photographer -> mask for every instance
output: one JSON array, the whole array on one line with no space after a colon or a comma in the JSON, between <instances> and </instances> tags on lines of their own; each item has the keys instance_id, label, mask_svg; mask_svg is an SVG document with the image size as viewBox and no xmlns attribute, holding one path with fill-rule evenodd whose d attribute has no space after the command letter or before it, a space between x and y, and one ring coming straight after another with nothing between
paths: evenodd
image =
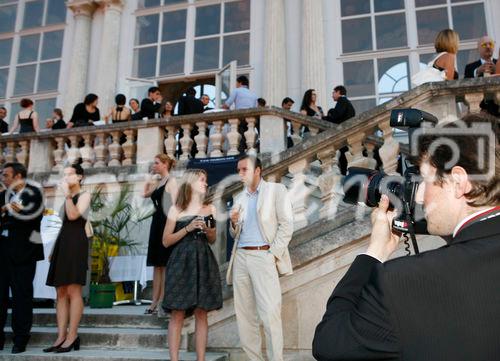
<instances>
[{"instance_id":1,"label":"photographer","mask_svg":"<svg viewBox=\"0 0 500 361\"><path fill-rule=\"evenodd\" d=\"M491 361L500 359L500 345L498 339L500 332L500 206L500 154L496 140L491 141L479 155L478 136L470 131L457 135L451 132L445 138L454 142L461 154L455 154L449 146L435 141L444 141L443 136L428 133L419 139L419 153L416 160L422 179L415 200L424 206L427 229L430 234L446 237L448 244L440 249L429 251L416 256L387 260L397 247L400 237L390 229L395 212L389 210L389 199L384 195L372 215L373 228L367 252L357 257L328 300L326 313L317 328L313 342L313 355L318 360L416 360ZM484 115L468 115L462 120L468 125L489 121L495 127L495 122ZM485 164L494 164L493 169L481 170L481 161ZM476 177L488 173L489 177ZM444 126L451 129L454 124Z\"/></svg>"}]
</instances>

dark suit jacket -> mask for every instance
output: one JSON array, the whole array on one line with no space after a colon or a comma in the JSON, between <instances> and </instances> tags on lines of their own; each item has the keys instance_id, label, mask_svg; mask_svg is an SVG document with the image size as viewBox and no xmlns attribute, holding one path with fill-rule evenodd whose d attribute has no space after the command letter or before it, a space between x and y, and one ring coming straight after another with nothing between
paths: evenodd
<instances>
[{"instance_id":1,"label":"dark suit jacket","mask_svg":"<svg viewBox=\"0 0 500 361\"><path fill-rule=\"evenodd\" d=\"M477 62L470 63L466 65L464 74L464 78L474 78L474 72L477 68L481 66L481 61L479 60L475 61ZM495 65L497 61L498 60L493 58L493 62Z\"/></svg>"},{"instance_id":2,"label":"dark suit jacket","mask_svg":"<svg viewBox=\"0 0 500 361\"><path fill-rule=\"evenodd\" d=\"M361 255L356 258L347 273L334 290L328 302L326 312L316 331L313 343L313 355L319 361L341 360L470 361L500 361L500 216L467 226L450 243L439 249L423 253L417 256L397 258L383 264L368 255Z\"/></svg>"},{"instance_id":3,"label":"dark suit jacket","mask_svg":"<svg viewBox=\"0 0 500 361\"><path fill-rule=\"evenodd\" d=\"M326 117L325 115L322 119L337 124L341 124L342 122L355 116L355 110L350 101L345 96L341 96L338 100L335 107L329 110Z\"/></svg>"},{"instance_id":4,"label":"dark suit jacket","mask_svg":"<svg viewBox=\"0 0 500 361\"><path fill-rule=\"evenodd\" d=\"M141 111L140 111L142 118L147 117L148 119L152 119L155 117L155 113L160 113L161 104L157 103L155 105L151 99L147 98L146 98L142 100L141 105Z\"/></svg>"},{"instance_id":5,"label":"dark suit jacket","mask_svg":"<svg viewBox=\"0 0 500 361\"><path fill-rule=\"evenodd\" d=\"M20 215L30 219L23 219L17 218L6 211L0 218L0 231L8 230L8 237L0 236L0 251L3 257L9 257L13 263L18 264L35 261L42 260L44 257L42 244L37 244L30 242L30 238L33 231L40 231L40 224L43 214L43 198L40 190L28 184L20 195L24 209L20 211ZM6 204L6 191L0 192L0 208Z\"/></svg>"},{"instance_id":6,"label":"dark suit jacket","mask_svg":"<svg viewBox=\"0 0 500 361\"><path fill-rule=\"evenodd\" d=\"M204 109L203 104L200 99L195 98L197 97L191 96L183 96L179 99L178 106L178 115L185 115L203 113Z\"/></svg>"},{"instance_id":7,"label":"dark suit jacket","mask_svg":"<svg viewBox=\"0 0 500 361\"><path fill-rule=\"evenodd\" d=\"M8 123L4 121L6 120L0 119L0 133L4 133L8 132Z\"/></svg>"}]
</instances>

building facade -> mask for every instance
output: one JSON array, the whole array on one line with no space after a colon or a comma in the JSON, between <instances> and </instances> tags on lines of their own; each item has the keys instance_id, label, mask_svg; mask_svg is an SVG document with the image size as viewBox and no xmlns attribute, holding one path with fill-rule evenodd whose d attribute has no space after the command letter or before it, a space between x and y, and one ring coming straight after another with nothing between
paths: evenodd
<instances>
[{"instance_id":1,"label":"building facade","mask_svg":"<svg viewBox=\"0 0 500 361\"><path fill-rule=\"evenodd\" d=\"M432 58L434 37L440 29L451 27L460 34L460 50L458 56L458 71L462 77L465 64L477 59L477 39L486 33L495 39L500 39L500 25L494 20L500 18L500 2L495 0L69 0L2 0L0 4L0 103L8 108L10 122L19 109L20 98L29 97L35 100L35 107L43 121L56 106L64 109L67 121L75 104L82 101L85 94L91 92L99 94L101 114L105 114L116 93L121 92L128 96L143 97L145 89L152 84L158 84L167 99L175 101L188 86L202 86L201 91L211 91L217 71L230 61L237 60L239 74L249 74L251 88L271 104L279 106L283 97L290 96L296 101L294 110L298 110L304 91L311 87L317 90L319 104L326 108L332 107L331 90L337 84L345 85L358 113L381 103L410 88L410 77Z\"/></svg>"}]
</instances>

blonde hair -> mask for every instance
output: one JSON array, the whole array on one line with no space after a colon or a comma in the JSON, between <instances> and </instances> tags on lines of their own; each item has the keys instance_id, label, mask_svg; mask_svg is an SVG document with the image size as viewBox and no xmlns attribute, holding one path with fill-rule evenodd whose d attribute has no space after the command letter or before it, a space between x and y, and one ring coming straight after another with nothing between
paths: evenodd
<instances>
[{"instance_id":1,"label":"blonde hair","mask_svg":"<svg viewBox=\"0 0 500 361\"><path fill-rule=\"evenodd\" d=\"M436 37L434 45L435 45L435 49L437 53L446 52L454 54L457 54L459 46L459 37L458 33L451 29L445 29L440 31Z\"/></svg>"},{"instance_id":2,"label":"blonde hair","mask_svg":"<svg viewBox=\"0 0 500 361\"><path fill-rule=\"evenodd\" d=\"M202 169L189 169L185 171L185 172L182 178L180 187L179 188L176 203L177 208L182 212L188 207L192 199L193 190L192 187L192 183L199 179L199 177L203 175L207 178L207 172ZM203 202L206 204L206 201Z\"/></svg>"},{"instance_id":3,"label":"blonde hair","mask_svg":"<svg viewBox=\"0 0 500 361\"><path fill-rule=\"evenodd\" d=\"M155 155L155 158L159 159L162 163L167 165L169 171L173 168L175 167L176 161L172 158L166 154L162 153Z\"/></svg>"}]
</instances>

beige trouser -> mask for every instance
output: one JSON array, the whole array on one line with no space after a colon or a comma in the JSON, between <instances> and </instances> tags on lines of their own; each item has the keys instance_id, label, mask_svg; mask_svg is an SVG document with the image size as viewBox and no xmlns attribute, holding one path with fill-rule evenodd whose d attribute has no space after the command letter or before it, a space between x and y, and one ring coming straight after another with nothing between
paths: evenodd
<instances>
[{"instance_id":1,"label":"beige trouser","mask_svg":"<svg viewBox=\"0 0 500 361\"><path fill-rule=\"evenodd\" d=\"M237 322L242 347L251 361L263 361L261 336L260 332L259 317L263 324L266 338L267 353L269 361L283 361L283 336L281 316L281 290L274 255L267 251L261 250L249 250L237 249L233 269L234 304Z\"/></svg>"}]
</instances>

